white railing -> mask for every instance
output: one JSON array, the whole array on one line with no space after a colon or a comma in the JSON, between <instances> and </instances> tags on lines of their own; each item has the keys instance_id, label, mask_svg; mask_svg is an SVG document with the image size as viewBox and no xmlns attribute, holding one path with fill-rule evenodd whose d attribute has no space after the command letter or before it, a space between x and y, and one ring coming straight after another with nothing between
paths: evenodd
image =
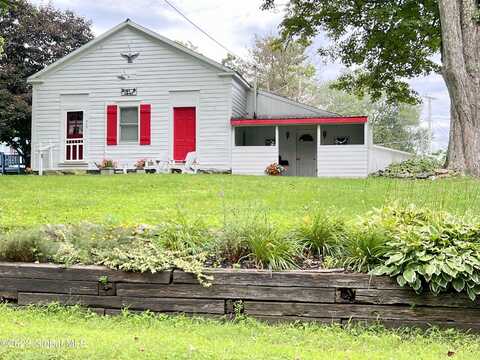
<instances>
[{"instance_id":1,"label":"white railing","mask_svg":"<svg viewBox=\"0 0 480 360\"><path fill-rule=\"evenodd\" d=\"M84 159L84 141L81 137L77 139L66 139L66 143L65 158L66 161L80 161Z\"/></svg>"}]
</instances>

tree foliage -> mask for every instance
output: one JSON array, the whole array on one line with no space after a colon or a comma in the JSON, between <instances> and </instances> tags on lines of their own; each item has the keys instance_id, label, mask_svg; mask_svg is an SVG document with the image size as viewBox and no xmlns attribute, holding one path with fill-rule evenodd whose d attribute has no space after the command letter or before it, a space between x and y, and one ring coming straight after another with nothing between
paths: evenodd
<instances>
[{"instance_id":1,"label":"tree foliage","mask_svg":"<svg viewBox=\"0 0 480 360\"><path fill-rule=\"evenodd\" d=\"M38 8L24 0L19 0L12 3L0 17L0 37L4 37L4 53L0 61L0 142L4 142L14 148L29 161L30 154L31 112L31 88L26 81L28 77L71 52L93 38L89 22L70 11L62 11L49 6Z\"/></svg>"},{"instance_id":2,"label":"tree foliage","mask_svg":"<svg viewBox=\"0 0 480 360\"><path fill-rule=\"evenodd\" d=\"M337 87L362 95L367 93L375 100L380 99L385 93L390 101L414 103L419 102L418 96L410 87L405 79L426 75L439 70L439 65L431 58L440 52L441 44L441 37L438 4L436 0L396 0L388 1L366 0L331 0L327 1L309 0L291 0L288 6L286 15L282 23L283 37L288 38L297 38L307 41L316 36L321 29L333 40L328 48L319 48L319 54L339 59L345 65L356 69L356 71L344 74L337 83ZM275 4L275 0L264 0L263 8L272 8Z\"/></svg>"},{"instance_id":3,"label":"tree foliage","mask_svg":"<svg viewBox=\"0 0 480 360\"><path fill-rule=\"evenodd\" d=\"M326 83L319 86L315 103L318 107L347 116L366 115L369 117L369 124L373 133L373 143L404 151L418 153L425 153L427 150L429 138L427 129L420 127L420 106L401 103L390 103L384 95L378 101L373 101L368 95L360 98L355 95L342 90L334 89L330 86L332 83Z\"/></svg>"},{"instance_id":4,"label":"tree foliage","mask_svg":"<svg viewBox=\"0 0 480 360\"><path fill-rule=\"evenodd\" d=\"M286 43L282 43L281 38L271 35L261 36L256 35L253 46L248 49L248 59L243 60L229 54L221 63L239 72L248 80L253 82L256 76L259 89L270 91L306 103L310 103L314 95L315 89L315 77L316 69L309 59L307 52L309 42L297 41L291 41Z\"/></svg>"}]
</instances>

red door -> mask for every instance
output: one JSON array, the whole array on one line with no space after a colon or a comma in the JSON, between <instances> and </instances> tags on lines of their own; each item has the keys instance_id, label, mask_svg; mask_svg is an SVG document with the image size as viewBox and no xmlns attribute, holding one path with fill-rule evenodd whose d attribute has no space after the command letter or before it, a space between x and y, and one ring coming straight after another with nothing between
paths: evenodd
<instances>
[{"instance_id":1,"label":"red door","mask_svg":"<svg viewBox=\"0 0 480 360\"><path fill-rule=\"evenodd\" d=\"M196 151L196 111L195 107L176 107L173 112L174 122L174 160L179 161L184 161L186 157L187 153Z\"/></svg>"}]
</instances>

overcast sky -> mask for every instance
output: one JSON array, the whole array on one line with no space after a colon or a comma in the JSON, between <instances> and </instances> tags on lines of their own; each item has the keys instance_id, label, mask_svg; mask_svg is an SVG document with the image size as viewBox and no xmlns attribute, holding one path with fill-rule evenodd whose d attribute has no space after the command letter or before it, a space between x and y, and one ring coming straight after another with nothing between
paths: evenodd
<instances>
[{"instance_id":1,"label":"overcast sky","mask_svg":"<svg viewBox=\"0 0 480 360\"><path fill-rule=\"evenodd\" d=\"M78 14L91 20L94 33L98 35L128 18L173 40L190 41L198 47L201 53L218 61L225 57L226 51L199 31L169 7L163 0L32 0L37 4L47 4L51 2L56 7L72 10ZM262 0L169 0L193 21L216 39L231 51L241 56L246 54L245 48L251 44L254 34L275 33L282 18L282 11L263 11L259 9ZM437 75L411 80L412 87L423 96L428 95L437 99L432 102L434 131L434 144L435 148L445 147L448 140L449 116L449 98L443 79ZM310 52L318 69L318 77L323 80L334 79L343 68L337 64L323 64L312 47ZM426 104L421 118L427 119ZM279 3L285 4L287 0L280 0ZM318 42L325 41L319 37Z\"/></svg>"}]
</instances>

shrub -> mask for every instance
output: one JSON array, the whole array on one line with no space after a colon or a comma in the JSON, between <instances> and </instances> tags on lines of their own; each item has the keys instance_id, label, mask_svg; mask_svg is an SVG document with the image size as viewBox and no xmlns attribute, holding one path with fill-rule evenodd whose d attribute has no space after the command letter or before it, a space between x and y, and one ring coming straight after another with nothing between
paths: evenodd
<instances>
[{"instance_id":1,"label":"shrub","mask_svg":"<svg viewBox=\"0 0 480 360\"><path fill-rule=\"evenodd\" d=\"M134 240L128 244L122 244L109 249L96 250L96 259L95 264L100 265L104 265L108 267L125 271L148 272L154 273L165 270L173 269L177 268L187 272L195 274L200 283L207 286L210 285L211 277L204 275L203 270L205 259L205 254L197 254L193 255L183 252L167 250L158 246L158 244L148 239L139 238Z\"/></svg>"},{"instance_id":2,"label":"shrub","mask_svg":"<svg viewBox=\"0 0 480 360\"><path fill-rule=\"evenodd\" d=\"M442 162L438 158L430 157L413 157L413 158L405 160L399 163L395 163L391 164L384 170L378 172L377 175L388 177L416 177L422 174L428 174L434 175L435 171L443 166Z\"/></svg>"},{"instance_id":3,"label":"shrub","mask_svg":"<svg viewBox=\"0 0 480 360\"><path fill-rule=\"evenodd\" d=\"M51 259L55 253L58 244L49 240L44 232L40 230L22 230L3 234L0 238L0 260L6 261L29 262L37 262L35 261L45 262Z\"/></svg>"},{"instance_id":4,"label":"shrub","mask_svg":"<svg viewBox=\"0 0 480 360\"><path fill-rule=\"evenodd\" d=\"M306 250L317 255L322 255L324 256L336 254L338 247L345 235L345 222L337 215L324 212L317 212L312 216L308 216L304 218L302 223L294 230L294 235L300 242L304 246Z\"/></svg>"},{"instance_id":5,"label":"shrub","mask_svg":"<svg viewBox=\"0 0 480 360\"><path fill-rule=\"evenodd\" d=\"M46 231L49 238L59 243L57 252L54 257L54 261L70 265L79 263L86 264L92 264L96 262L95 253L100 250L105 249L111 249L116 246L124 244L129 244L136 236L140 236L147 230L143 227L125 226L114 224L102 224L80 223L80 224L65 226L47 226Z\"/></svg>"},{"instance_id":6,"label":"shrub","mask_svg":"<svg viewBox=\"0 0 480 360\"><path fill-rule=\"evenodd\" d=\"M480 292L480 225L476 219L461 218L445 213L439 213L423 210L416 213L422 213L424 221L407 221L397 228L398 233L387 244L388 250L384 256L384 264L375 268L372 274L393 276L401 286L408 285L418 292L428 289L434 294L454 290L458 292L465 292L473 301Z\"/></svg>"}]
</instances>

